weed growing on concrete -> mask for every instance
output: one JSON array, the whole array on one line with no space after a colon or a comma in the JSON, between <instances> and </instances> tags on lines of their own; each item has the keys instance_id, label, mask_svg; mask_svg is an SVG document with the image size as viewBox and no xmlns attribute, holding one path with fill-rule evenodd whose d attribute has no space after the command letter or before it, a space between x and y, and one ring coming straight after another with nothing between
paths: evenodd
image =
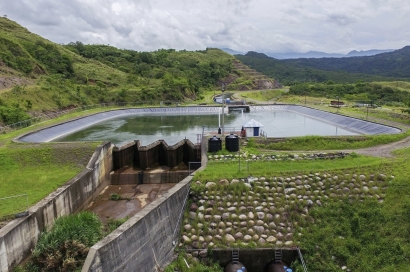
<instances>
[{"instance_id":1,"label":"weed growing on concrete","mask_svg":"<svg viewBox=\"0 0 410 272\"><path fill-rule=\"evenodd\" d=\"M96 215L89 212L81 212L77 214L58 218L52 228L40 234L38 242L27 265L25 266L27 271L74 271L81 268L89 251L89 247L93 245L103 237L102 224Z\"/></svg>"}]
</instances>

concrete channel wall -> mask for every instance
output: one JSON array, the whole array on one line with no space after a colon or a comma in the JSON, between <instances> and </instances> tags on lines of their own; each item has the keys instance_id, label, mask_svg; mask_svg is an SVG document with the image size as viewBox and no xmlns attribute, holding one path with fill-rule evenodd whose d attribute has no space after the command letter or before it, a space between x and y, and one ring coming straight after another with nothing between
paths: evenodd
<instances>
[{"instance_id":1,"label":"concrete channel wall","mask_svg":"<svg viewBox=\"0 0 410 272\"><path fill-rule=\"evenodd\" d=\"M112 158L113 143L107 142L97 147L86 169L38 203L29 209L29 215L23 218L15 219L0 230L0 271L3 272L11 271L17 265L30 256L32 250L36 245L40 232L53 224L55 219L61 216L72 214L82 210L89 205L92 200L108 185L110 173L113 165Z\"/></svg>"},{"instance_id":2,"label":"concrete channel wall","mask_svg":"<svg viewBox=\"0 0 410 272\"><path fill-rule=\"evenodd\" d=\"M91 271L91 272L141 271L154 272L168 264L173 259L174 249L178 242L181 222L187 198L189 193L191 180L194 176L188 176L176 185L165 194L148 205L145 208L91 248L82 270L84 272ZM201 171L207 163L206 150L206 141L202 141L201 152L201 161L202 167L197 170Z\"/></svg>"},{"instance_id":3,"label":"concrete channel wall","mask_svg":"<svg viewBox=\"0 0 410 272\"><path fill-rule=\"evenodd\" d=\"M173 243L178 244L181 213L184 209L185 201L189 192L189 185L192 177L189 176L176 185L165 194L148 205L145 208L91 248L84 265L82 271L108 271L112 272L119 271L156 271L156 268L163 267L172 259L174 247Z\"/></svg>"}]
</instances>

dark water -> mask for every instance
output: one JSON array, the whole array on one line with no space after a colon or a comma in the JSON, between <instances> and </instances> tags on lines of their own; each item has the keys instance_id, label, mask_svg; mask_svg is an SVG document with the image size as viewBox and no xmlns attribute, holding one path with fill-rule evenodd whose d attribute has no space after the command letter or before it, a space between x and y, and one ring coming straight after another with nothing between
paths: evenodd
<instances>
[{"instance_id":1,"label":"dark water","mask_svg":"<svg viewBox=\"0 0 410 272\"><path fill-rule=\"evenodd\" d=\"M186 138L191 140L193 143L197 143L197 134L201 134L203 130L207 133L214 134L218 131L219 124L222 126L222 120L221 115L215 115L172 115L168 116L148 115L139 115L117 118L104 121L91 126L85 129L54 140L55 141L100 141L107 140L119 145L135 140L140 140L142 145L146 145L158 140L164 140L171 145L176 143ZM284 137L314 135L326 136L347 135L356 135L358 134L296 113L283 110L277 110L273 111L255 111L250 113L234 112L224 115L224 122L225 132L240 131L242 126L253 119L262 124L261 129L266 133L268 137Z\"/></svg>"}]
</instances>

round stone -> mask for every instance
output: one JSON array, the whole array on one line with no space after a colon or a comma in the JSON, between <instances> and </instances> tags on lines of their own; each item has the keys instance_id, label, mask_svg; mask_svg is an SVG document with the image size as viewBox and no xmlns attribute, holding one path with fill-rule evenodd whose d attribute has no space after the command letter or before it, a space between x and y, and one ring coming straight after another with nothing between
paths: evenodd
<instances>
[{"instance_id":1,"label":"round stone","mask_svg":"<svg viewBox=\"0 0 410 272\"><path fill-rule=\"evenodd\" d=\"M247 242L251 241L252 240L252 236L248 235L245 235L243 238L244 241Z\"/></svg>"},{"instance_id":2,"label":"round stone","mask_svg":"<svg viewBox=\"0 0 410 272\"><path fill-rule=\"evenodd\" d=\"M278 240L273 236L270 236L265 240L269 243L274 243Z\"/></svg>"},{"instance_id":3,"label":"round stone","mask_svg":"<svg viewBox=\"0 0 410 272\"><path fill-rule=\"evenodd\" d=\"M229 243L235 243L235 241L236 241L234 237L228 233L229 234L225 234L225 241Z\"/></svg>"}]
</instances>

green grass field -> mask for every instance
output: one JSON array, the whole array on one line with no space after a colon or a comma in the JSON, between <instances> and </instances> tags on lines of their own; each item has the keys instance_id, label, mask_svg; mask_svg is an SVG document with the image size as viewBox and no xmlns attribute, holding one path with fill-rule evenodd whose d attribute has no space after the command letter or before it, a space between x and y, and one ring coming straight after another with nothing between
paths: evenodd
<instances>
[{"instance_id":1,"label":"green grass field","mask_svg":"<svg viewBox=\"0 0 410 272\"><path fill-rule=\"evenodd\" d=\"M326 171L332 171L356 168L358 164L362 167L369 167L374 166L377 168L387 160L373 157L355 156L349 156L341 160L315 160L287 161L261 161L243 160L236 159L233 161L209 161L206 169L196 174L194 179L203 180L207 180L214 181L221 177L228 179L239 178L244 178L250 176L264 176L287 175L294 173L305 172L312 173Z\"/></svg>"},{"instance_id":2,"label":"green grass field","mask_svg":"<svg viewBox=\"0 0 410 272\"><path fill-rule=\"evenodd\" d=\"M30 206L36 203L80 172L84 170L98 143L47 144L28 144L10 143L6 146L0 147L0 166L2 174L0 176L0 198L6 198L17 195L27 194L28 202ZM27 209L27 200L25 196L21 197L0 200L0 217L9 216Z\"/></svg>"}]
</instances>

